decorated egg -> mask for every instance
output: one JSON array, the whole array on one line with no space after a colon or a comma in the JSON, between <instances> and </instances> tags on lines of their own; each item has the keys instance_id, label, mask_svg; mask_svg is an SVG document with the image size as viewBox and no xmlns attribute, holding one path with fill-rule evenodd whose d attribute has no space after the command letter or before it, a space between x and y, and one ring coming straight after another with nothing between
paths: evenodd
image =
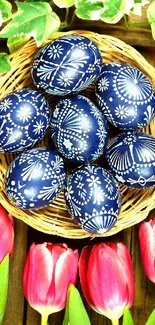
<instances>
[{"instance_id":1,"label":"decorated egg","mask_svg":"<svg viewBox=\"0 0 155 325\"><path fill-rule=\"evenodd\" d=\"M65 198L67 207L69 212L71 216L82 228L88 232L96 234L102 234L106 232L113 227L118 218L121 202L120 193L118 185L116 181L113 176L109 172L102 168L96 165L86 165L84 166L80 166L73 171L69 176L66 181L65 188Z\"/></svg>"},{"instance_id":2,"label":"decorated egg","mask_svg":"<svg viewBox=\"0 0 155 325\"><path fill-rule=\"evenodd\" d=\"M57 38L41 49L35 58L31 72L34 84L46 92L55 95L66 95L66 94L79 92L87 87L96 81L100 73L102 64L102 60L101 55L97 46L93 41L86 37L79 35L74 34L72 35L68 35Z\"/></svg>"},{"instance_id":3,"label":"decorated egg","mask_svg":"<svg viewBox=\"0 0 155 325\"><path fill-rule=\"evenodd\" d=\"M104 65L97 83L96 90L96 94L99 105L103 113L110 123L121 129L126 130L136 130L142 128L150 123L153 118L155 114L155 92L153 87L151 83L147 77L143 72L132 66L127 64L115 63L110 63Z\"/></svg>"},{"instance_id":4,"label":"decorated egg","mask_svg":"<svg viewBox=\"0 0 155 325\"><path fill-rule=\"evenodd\" d=\"M12 203L20 208L25 209L38 209L47 205L52 201L53 201L63 188L65 179L65 173L64 164L62 158L53 150L42 147L31 149L22 153L13 160L8 169L6 178L5 187L6 194L11 202Z\"/></svg>"},{"instance_id":5,"label":"decorated egg","mask_svg":"<svg viewBox=\"0 0 155 325\"><path fill-rule=\"evenodd\" d=\"M7 95L4 99L0 101L0 152L8 153L14 152L18 152L22 151L27 148L32 146L38 141L44 137L47 128L49 124L50 116L50 112L49 108L48 103L43 95L37 91L30 89L24 89L18 90Z\"/></svg>"},{"instance_id":6,"label":"decorated egg","mask_svg":"<svg viewBox=\"0 0 155 325\"><path fill-rule=\"evenodd\" d=\"M103 115L100 111L94 104L94 103L87 98L81 95L74 95L70 97L60 100L54 110L53 114L51 118L51 127L52 139L56 148L63 156L71 161L80 163L85 162L92 161L98 158L104 151L107 144L108 133L107 130L107 124L105 119Z\"/></svg>"},{"instance_id":7,"label":"decorated egg","mask_svg":"<svg viewBox=\"0 0 155 325\"><path fill-rule=\"evenodd\" d=\"M129 131L121 134L114 138L109 142L106 153L106 158L108 163L111 170L114 174L118 181L122 182L125 185L134 188L141 189L151 187L155 185L155 138L150 135L141 132L133 131Z\"/></svg>"}]
</instances>

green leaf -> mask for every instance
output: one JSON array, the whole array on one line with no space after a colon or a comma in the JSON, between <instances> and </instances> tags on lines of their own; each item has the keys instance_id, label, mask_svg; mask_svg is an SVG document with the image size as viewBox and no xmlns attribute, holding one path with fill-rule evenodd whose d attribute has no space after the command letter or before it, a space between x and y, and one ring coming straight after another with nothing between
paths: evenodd
<instances>
[{"instance_id":1,"label":"green leaf","mask_svg":"<svg viewBox=\"0 0 155 325\"><path fill-rule=\"evenodd\" d=\"M53 1L58 7L63 8L68 8L74 5L74 0L53 0Z\"/></svg>"},{"instance_id":2,"label":"green leaf","mask_svg":"<svg viewBox=\"0 0 155 325\"><path fill-rule=\"evenodd\" d=\"M155 323L155 308L150 315L145 325L154 325Z\"/></svg>"},{"instance_id":3,"label":"green leaf","mask_svg":"<svg viewBox=\"0 0 155 325\"><path fill-rule=\"evenodd\" d=\"M5 38L9 38L24 35L30 35L35 39L38 46L42 44L46 40L55 32L57 31L60 25L60 20L56 13L52 12L52 9L48 3L42 2L29 3L27 2L17 2L18 11L14 15L12 20L4 27L0 33L0 37Z\"/></svg>"},{"instance_id":4,"label":"green leaf","mask_svg":"<svg viewBox=\"0 0 155 325\"><path fill-rule=\"evenodd\" d=\"M6 53L0 53L0 73L5 73L11 70L11 66L8 54Z\"/></svg>"},{"instance_id":5,"label":"green leaf","mask_svg":"<svg viewBox=\"0 0 155 325\"><path fill-rule=\"evenodd\" d=\"M2 324L4 314L6 306L7 296L8 289L9 271L9 254L7 254L3 260L0 265L0 325Z\"/></svg>"},{"instance_id":6,"label":"green leaf","mask_svg":"<svg viewBox=\"0 0 155 325\"><path fill-rule=\"evenodd\" d=\"M50 3L52 1L50 0L39 0L39 2L46 2ZM25 0L25 2L38 2L38 0Z\"/></svg>"},{"instance_id":7,"label":"green leaf","mask_svg":"<svg viewBox=\"0 0 155 325\"><path fill-rule=\"evenodd\" d=\"M10 2L6 0L0 0L0 10L2 17L2 22L6 21L12 17L12 12L11 14L12 7Z\"/></svg>"},{"instance_id":8,"label":"green leaf","mask_svg":"<svg viewBox=\"0 0 155 325\"><path fill-rule=\"evenodd\" d=\"M129 0L131 1L125 0L105 0L104 3L104 9L101 14L100 17L100 19L107 23L115 24L116 23L125 15L123 14L129 14L134 5L134 0Z\"/></svg>"},{"instance_id":9,"label":"green leaf","mask_svg":"<svg viewBox=\"0 0 155 325\"><path fill-rule=\"evenodd\" d=\"M32 37L28 35L22 35L24 36L20 36L9 38L7 42L7 45L9 49L10 53L12 53L19 49L20 48Z\"/></svg>"},{"instance_id":10,"label":"green leaf","mask_svg":"<svg viewBox=\"0 0 155 325\"><path fill-rule=\"evenodd\" d=\"M76 15L80 18L90 20L99 20L101 12L102 12L104 4L103 5L103 1L96 1L92 2L91 0L75 0L76 11Z\"/></svg>"},{"instance_id":11,"label":"green leaf","mask_svg":"<svg viewBox=\"0 0 155 325\"><path fill-rule=\"evenodd\" d=\"M123 325L134 325L134 324L131 313L128 307L125 307L125 311L123 317Z\"/></svg>"},{"instance_id":12,"label":"green leaf","mask_svg":"<svg viewBox=\"0 0 155 325\"><path fill-rule=\"evenodd\" d=\"M155 40L155 0L149 5L149 6L147 10L147 17L149 22L151 26L152 34L153 39Z\"/></svg>"},{"instance_id":13,"label":"green leaf","mask_svg":"<svg viewBox=\"0 0 155 325\"><path fill-rule=\"evenodd\" d=\"M63 321L63 325L91 325L86 311L81 298L79 291L75 287L74 285L70 285L68 290L67 301L65 312L64 320Z\"/></svg>"}]
</instances>

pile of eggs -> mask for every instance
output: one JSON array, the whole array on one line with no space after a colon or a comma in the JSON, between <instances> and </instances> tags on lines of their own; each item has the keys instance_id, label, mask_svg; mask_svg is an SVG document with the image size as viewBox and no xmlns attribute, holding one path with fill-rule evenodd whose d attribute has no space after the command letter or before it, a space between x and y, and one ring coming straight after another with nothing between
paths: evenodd
<instances>
[{"instance_id":1,"label":"pile of eggs","mask_svg":"<svg viewBox=\"0 0 155 325\"><path fill-rule=\"evenodd\" d=\"M138 69L130 65L118 62L114 62L103 65L100 52L96 44L91 39L75 34L61 37L51 42L40 50L34 60L31 72L33 83L38 89L34 90L26 88L12 92L0 101L0 153L18 153L8 168L5 183L5 192L11 203L22 209L39 209L51 203L63 189L67 208L70 215L83 229L90 233L101 234L109 230L117 221L121 207L121 198L118 181L131 188L144 189L155 185L155 138L140 131L139 130L150 123L155 114L155 91L149 79ZM51 147L33 147L46 135L47 129L50 133ZM96 82L93 101L80 93ZM45 93L61 97L55 107L51 108L46 98ZM110 139L109 132L111 124L118 129L120 134ZM66 176L65 162L69 162L71 169L69 176ZM99 158L103 164L103 168L93 161Z\"/></svg>"}]
</instances>

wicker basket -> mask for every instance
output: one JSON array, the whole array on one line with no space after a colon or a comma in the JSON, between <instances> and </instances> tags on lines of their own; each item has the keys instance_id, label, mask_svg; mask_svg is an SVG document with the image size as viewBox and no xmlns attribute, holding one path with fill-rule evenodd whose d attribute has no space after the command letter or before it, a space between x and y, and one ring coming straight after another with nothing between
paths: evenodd
<instances>
[{"instance_id":1,"label":"wicker basket","mask_svg":"<svg viewBox=\"0 0 155 325\"><path fill-rule=\"evenodd\" d=\"M7 169L10 163L15 156L12 154L0 154L0 202L8 212L18 219L20 219L32 227L42 232L48 233L70 238L79 238L90 237L91 235L79 227L70 217L66 209L63 192L58 196L56 200L45 208L35 211L22 210L12 205L8 200L5 194L4 187L4 182ZM100 35L92 32L84 31L71 31L65 34L77 33L90 38L97 44L102 54L104 64L111 61L120 61L134 65L146 74L155 86L155 70L134 48L115 38L107 35ZM109 236L114 234L145 219L150 211L155 207L155 190L152 188L145 190L137 190L129 189L122 185L120 185L122 200L122 206L120 215L118 220L114 227L108 232L101 236ZM7 94L17 89L28 87L34 88L30 74L30 70L34 57L38 50L34 41L32 40L19 50L11 55L10 56L12 63L12 71L0 76L0 87L1 91L0 98L2 98ZM155 136L155 118L143 131L154 136ZM89 87L85 92L85 95L90 97L93 92L93 87ZM38 145L48 145L48 137L47 135ZM46 43L46 44L53 39L61 36L65 33L56 33ZM51 106L55 107L55 99L50 95Z\"/></svg>"}]
</instances>

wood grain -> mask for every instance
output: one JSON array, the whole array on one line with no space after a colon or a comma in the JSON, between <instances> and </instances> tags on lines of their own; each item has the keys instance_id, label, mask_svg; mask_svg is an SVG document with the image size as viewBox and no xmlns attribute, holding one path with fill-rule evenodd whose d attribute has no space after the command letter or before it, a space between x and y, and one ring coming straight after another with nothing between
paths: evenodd
<instances>
[{"instance_id":1,"label":"wood grain","mask_svg":"<svg viewBox=\"0 0 155 325\"><path fill-rule=\"evenodd\" d=\"M6 312L5 311L4 324L7 325L22 325L23 323L24 311L24 297L22 287L22 278L23 266L24 264L27 251L27 234L28 226L19 220L15 219L15 243L14 252L12 257L10 260L10 264L9 285L8 296Z\"/></svg>"}]
</instances>

